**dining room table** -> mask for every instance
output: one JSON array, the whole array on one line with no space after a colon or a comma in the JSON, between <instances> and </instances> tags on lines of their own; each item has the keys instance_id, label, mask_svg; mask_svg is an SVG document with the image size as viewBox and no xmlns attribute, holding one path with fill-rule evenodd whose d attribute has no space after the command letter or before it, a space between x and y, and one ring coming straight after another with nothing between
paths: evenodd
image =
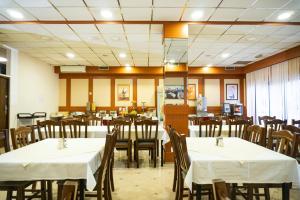
<instances>
[{"instance_id":1,"label":"dining room table","mask_svg":"<svg viewBox=\"0 0 300 200\"><path fill-rule=\"evenodd\" d=\"M64 143L62 138L52 138L39 141L15 150L0 155L0 181L40 181L79 180L80 184L80 199L84 199L84 192L85 188L90 191L92 191L96 185L97 180L94 178L94 174L100 166L105 144L105 138L67 138ZM52 199L52 194L49 193L50 189L48 187L48 198Z\"/></svg>"},{"instance_id":2,"label":"dining room table","mask_svg":"<svg viewBox=\"0 0 300 200\"><path fill-rule=\"evenodd\" d=\"M282 189L282 199L286 200L289 199L289 192L291 185L295 188L299 188L300 184L300 178L298 168L298 163L296 159L287 156L258 145L239 138L233 137L222 138L222 145L217 145L217 139L208 137L196 137L198 138L187 137L186 139L187 149L190 160L190 165L185 178L186 185L192 190L192 185L196 185L197 195L197 199L201 199L201 185L206 184L212 184L212 179L222 179L228 183L243 184L280 184ZM252 199L251 195L248 199Z\"/></svg>"}]
</instances>

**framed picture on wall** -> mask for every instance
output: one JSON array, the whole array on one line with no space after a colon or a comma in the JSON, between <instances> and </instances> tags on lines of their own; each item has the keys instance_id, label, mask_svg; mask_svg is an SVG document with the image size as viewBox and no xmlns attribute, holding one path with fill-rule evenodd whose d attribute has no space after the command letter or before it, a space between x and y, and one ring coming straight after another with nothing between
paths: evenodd
<instances>
[{"instance_id":1,"label":"framed picture on wall","mask_svg":"<svg viewBox=\"0 0 300 200\"><path fill-rule=\"evenodd\" d=\"M184 86L178 85L179 86L175 85L177 86L173 85L175 86L171 85L173 86L169 85L171 86L165 86L165 99L184 99Z\"/></svg>"},{"instance_id":2,"label":"framed picture on wall","mask_svg":"<svg viewBox=\"0 0 300 200\"><path fill-rule=\"evenodd\" d=\"M188 84L187 91L187 99L190 100L195 100L196 98L196 84Z\"/></svg>"},{"instance_id":3,"label":"framed picture on wall","mask_svg":"<svg viewBox=\"0 0 300 200\"><path fill-rule=\"evenodd\" d=\"M238 84L226 84L226 100L238 100Z\"/></svg>"},{"instance_id":4,"label":"framed picture on wall","mask_svg":"<svg viewBox=\"0 0 300 200\"><path fill-rule=\"evenodd\" d=\"M117 95L118 101L129 101L130 99L130 84L118 84L117 87Z\"/></svg>"}]
</instances>

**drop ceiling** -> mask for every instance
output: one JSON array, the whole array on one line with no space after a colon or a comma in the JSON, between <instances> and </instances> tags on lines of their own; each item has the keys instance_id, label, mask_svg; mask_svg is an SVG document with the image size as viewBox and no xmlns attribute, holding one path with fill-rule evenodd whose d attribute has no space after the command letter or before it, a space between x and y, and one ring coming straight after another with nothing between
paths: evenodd
<instances>
[{"instance_id":1,"label":"drop ceiling","mask_svg":"<svg viewBox=\"0 0 300 200\"><path fill-rule=\"evenodd\" d=\"M128 64L135 66L162 66L164 61L164 47L162 43L162 24L37 24L0 24L0 43L10 46L52 65L72 65L121 66ZM56 20L60 21L71 20L107 20L100 14L104 7L113 13L110 20L131 21L193 21L192 13L199 10L203 13L201 21L276 21L279 14L286 11L291 11L295 13L286 22L300 22L300 0L294 0L168 0L48 0L0 0L0 21L14 21L7 13L7 9L19 10L24 16L23 20L39 21L44 20ZM232 25L189 25L188 54L188 62L190 66L204 66L210 64L217 66L230 66L239 61L249 61L253 62L293 47L300 45L300 26ZM64 55L69 52L75 53L75 59L70 59ZM126 53L126 58L120 58L118 53ZM230 54L225 58L221 57L225 53Z\"/></svg>"}]
</instances>

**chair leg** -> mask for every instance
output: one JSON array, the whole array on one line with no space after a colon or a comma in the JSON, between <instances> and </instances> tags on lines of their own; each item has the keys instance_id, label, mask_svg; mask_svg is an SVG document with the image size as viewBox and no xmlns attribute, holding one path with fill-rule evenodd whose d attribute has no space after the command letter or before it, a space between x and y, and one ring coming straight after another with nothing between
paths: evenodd
<instances>
[{"instance_id":1,"label":"chair leg","mask_svg":"<svg viewBox=\"0 0 300 200\"><path fill-rule=\"evenodd\" d=\"M24 200L25 198L25 189L22 187L21 187L17 189L17 200Z\"/></svg>"},{"instance_id":2,"label":"chair leg","mask_svg":"<svg viewBox=\"0 0 300 200\"><path fill-rule=\"evenodd\" d=\"M139 158L138 147L136 147L136 156L137 168L139 168Z\"/></svg>"},{"instance_id":3,"label":"chair leg","mask_svg":"<svg viewBox=\"0 0 300 200\"><path fill-rule=\"evenodd\" d=\"M12 198L12 192L14 191L10 190L7 190L6 200L11 200Z\"/></svg>"},{"instance_id":4,"label":"chair leg","mask_svg":"<svg viewBox=\"0 0 300 200\"><path fill-rule=\"evenodd\" d=\"M63 185L62 183L57 183L57 200L61 200L62 199L62 195Z\"/></svg>"},{"instance_id":5,"label":"chair leg","mask_svg":"<svg viewBox=\"0 0 300 200\"><path fill-rule=\"evenodd\" d=\"M270 200L270 192L268 187L266 187L264 188L265 200Z\"/></svg>"},{"instance_id":6,"label":"chair leg","mask_svg":"<svg viewBox=\"0 0 300 200\"><path fill-rule=\"evenodd\" d=\"M110 176L110 182L112 191L114 191L115 190L114 183L113 171L114 163L114 152L113 155L112 162L111 163L109 172Z\"/></svg>"},{"instance_id":7,"label":"chair leg","mask_svg":"<svg viewBox=\"0 0 300 200\"><path fill-rule=\"evenodd\" d=\"M154 159L153 157L154 160L154 168L156 168L157 157L156 154L156 147L154 147L153 152L154 150L153 155Z\"/></svg>"},{"instance_id":8,"label":"chair leg","mask_svg":"<svg viewBox=\"0 0 300 200\"><path fill-rule=\"evenodd\" d=\"M102 188L103 190L102 186L102 182L101 180L98 184L97 189L97 200L102 200Z\"/></svg>"},{"instance_id":9,"label":"chair leg","mask_svg":"<svg viewBox=\"0 0 300 200\"><path fill-rule=\"evenodd\" d=\"M174 160L174 171L173 184L172 191L175 192L176 190L177 175L177 166Z\"/></svg>"},{"instance_id":10,"label":"chair leg","mask_svg":"<svg viewBox=\"0 0 300 200\"><path fill-rule=\"evenodd\" d=\"M46 187L47 189L46 185L46 181L40 181L41 187L41 198L42 200L46 200Z\"/></svg>"},{"instance_id":11,"label":"chair leg","mask_svg":"<svg viewBox=\"0 0 300 200\"><path fill-rule=\"evenodd\" d=\"M48 199L51 200L52 198L52 181L47 181L47 191Z\"/></svg>"},{"instance_id":12,"label":"chair leg","mask_svg":"<svg viewBox=\"0 0 300 200\"><path fill-rule=\"evenodd\" d=\"M256 200L260 200L259 193L260 195L259 190L259 189L260 188L256 187L254 189L255 195L256 193L255 198Z\"/></svg>"}]
</instances>

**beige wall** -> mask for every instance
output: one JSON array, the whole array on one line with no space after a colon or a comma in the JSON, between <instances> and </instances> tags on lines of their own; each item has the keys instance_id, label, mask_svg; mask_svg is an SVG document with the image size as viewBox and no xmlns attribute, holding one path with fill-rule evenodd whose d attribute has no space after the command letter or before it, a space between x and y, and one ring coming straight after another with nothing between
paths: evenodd
<instances>
[{"instance_id":1,"label":"beige wall","mask_svg":"<svg viewBox=\"0 0 300 200\"><path fill-rule=\"evenodd\" d=\"M88 101L88 79L72 79L71 82L71 106L85 106Z\"/></svg>"},{"instance_id":2,"label":"beige wall","mask_svg":"<svg viewBox=\"0 0 300 200\"><path fill-rule=\"evenodd\" d=\"M59 79L59 106L66 106L66 79Z\"/></svg>"},{"instance_id":3,"label":"beige wall","mask_svg":"<svg viewBox=\"0 0 300 200\"><path fill-rule=\"evenodd\" d=\"M110 107L111 105L111 80L109 79L94 79L93 82L93 100L96 105L97 106L106 107Z\"/></svg>"},{"instance_id":4,"label":"beige wall","mask_svg":"<svg viewBox=\"0 0 300 200\"><path fill-rule=\"evenodd\" d=\"M59 82L58 75L54 73L54 69L49 65L36 59L29 56L23 53L17 53L13 59L15 60L11 70L11 91L13 90L15 94L11 96L10 103L10 127L12 128L17 126L17 113L47 112L48 116L52 113L58 111L59 99Z\"/></svg>"},{"instance_id":5,"label":"beige wall","mask_svg":"<svg viewBox=\"0 0 300 200\"><path fill-rule=\"evenodd\" d=\"M137 79L137 104L138 106L142 106L142 102L146 102L145 105L146 106L155 106L155 79Z\"/></svg>"},{"instance_id":6,"label":"beige wall","mask_svg":"<svg viewBox=\"0 0 300 200\"><path fill-rule=\"evenodd\" d=\"M205 95L204 95L207 99L207 106L220 106L220 79L205 79L204 82L204 87Z\"/></svg>"}]
</instances>

